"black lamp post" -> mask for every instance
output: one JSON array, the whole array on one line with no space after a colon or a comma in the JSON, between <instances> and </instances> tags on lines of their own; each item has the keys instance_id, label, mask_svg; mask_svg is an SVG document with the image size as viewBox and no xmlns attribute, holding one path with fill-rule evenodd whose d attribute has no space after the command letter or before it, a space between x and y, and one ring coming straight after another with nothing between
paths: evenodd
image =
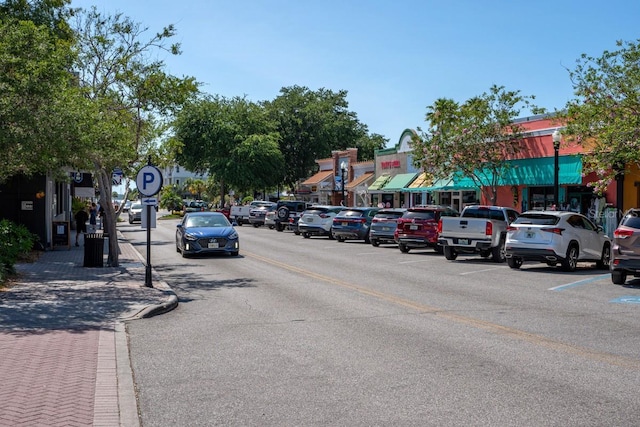
<instances>
[{"instance_id":1,"label":"black lamp post","mask_svg":"<svg viewBox=\"0 0 640 427\"><path fill-rule=\"evenodd\" d=\"M345 180L345 176L347 169L346 163L343 160L340 165L341 169L341 180L342 198L342 202L344 206L347 206L347 203L345 201L345 187L346 185Z\"/></svg>"},{"instance_id":2,"label":"black lamp post","mask_svg":"<svg viewBox=\"0 0 640 427\"><path fill-rule=\"evenodd\" d=\"M554 202L556 206L556 209L559 209L559 150L561 139L561 133L557 130L555 130L552 135L553 144L554 150Z\"/></svg>"}]
</instances>

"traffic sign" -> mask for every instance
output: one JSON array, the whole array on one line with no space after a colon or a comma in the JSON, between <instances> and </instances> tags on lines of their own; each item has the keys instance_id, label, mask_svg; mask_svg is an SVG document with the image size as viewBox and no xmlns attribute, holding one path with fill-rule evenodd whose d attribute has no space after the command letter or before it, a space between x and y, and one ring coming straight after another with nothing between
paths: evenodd
<instances>
[{"instance_id":1,"label":"traffic sign","mask_svg":"<svg viewBox=\"0 0 640 427\"><path fill-rule=\"evenodd\" d=\"M142 196L152 196L158 193L162 187L162 173L157 167L150 165L146 165L138 172L136 180L136 185L139 192Z\"/></svg>"},{"instance_id":2,"label":"traffic sign","mask_svg":"<svg viewBox=\"0 0 640 427\"><path fill-rule=\"evenodd\" d=\"M150 205L154 206L156 205L158 201L157 198L145 198L143 199L142 200L142 204L145 205Z\"/></svg>"}]
</instances>

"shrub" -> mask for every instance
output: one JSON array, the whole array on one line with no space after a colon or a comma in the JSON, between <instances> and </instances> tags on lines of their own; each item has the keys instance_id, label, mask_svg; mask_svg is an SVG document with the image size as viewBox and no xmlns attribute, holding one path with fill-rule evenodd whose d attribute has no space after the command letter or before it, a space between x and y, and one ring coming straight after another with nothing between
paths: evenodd
<instances>
[{"instance_id":1,"label":"shrub","mask_svg":"<svg viewBox=\"0 0 640 427\"><path fill-rule=\"evenodd\" d=\"M14 223L8 220L4 219L0 221L0 281L5 282L8 276L15 273L15 265L18 260L28 255L33 248L34 244L37 240L37 236L32 233L23 225Z\"/></svg>"}]
</instances>

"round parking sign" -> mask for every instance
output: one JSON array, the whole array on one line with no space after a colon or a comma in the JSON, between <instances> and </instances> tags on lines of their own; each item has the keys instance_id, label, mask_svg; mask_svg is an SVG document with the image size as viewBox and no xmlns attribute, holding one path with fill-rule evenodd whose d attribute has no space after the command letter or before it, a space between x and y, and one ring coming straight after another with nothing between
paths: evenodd
<instances>
[{"instance_id":1,"label":"round parking sign","mask_svg":"<svg viewBox=\"0 0 640 427\"><path fill-rule=\"evenodd\" d=\"M138 173L136 179L136 185L140 194L149 197L158 193L162 187L162 175L160 170L156 166L146 165Z\"/></svg>"}]
</instances>

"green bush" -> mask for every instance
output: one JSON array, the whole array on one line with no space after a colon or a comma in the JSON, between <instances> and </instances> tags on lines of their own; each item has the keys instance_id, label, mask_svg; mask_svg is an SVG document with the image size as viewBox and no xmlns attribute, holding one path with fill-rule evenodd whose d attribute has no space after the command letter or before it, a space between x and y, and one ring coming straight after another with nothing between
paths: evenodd
<instances>
[{"instance_id":1,"label":"green bush","mask_svg":"<svg viewBox=\"0 0 640 427\"><path fill-rule=\"evenodd\" d=\"M0 282L5 282L8 276L15 273L15 265L18 260L28 255L33 248L34 244L37 240L37 236L32 233L23 225L14 223L8 220L4 219L0 221Z\"/></svg>"}]
</instances>

